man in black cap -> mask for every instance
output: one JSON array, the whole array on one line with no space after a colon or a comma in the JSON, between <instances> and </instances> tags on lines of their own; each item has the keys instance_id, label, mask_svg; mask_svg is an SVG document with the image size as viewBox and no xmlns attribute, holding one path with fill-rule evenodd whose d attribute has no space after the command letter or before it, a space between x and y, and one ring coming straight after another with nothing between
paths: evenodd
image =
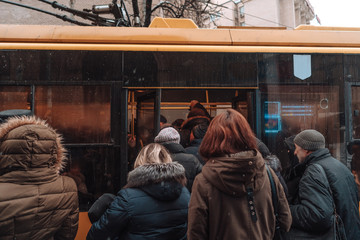
<instances>
[{"instance_id":1,"label":"man in black cap","mask_svg":"<svg viewBox=\"0 0 360 240\"><path fill-rule=\"evenodd\" d=\"M325 138L321 133L315 130L309 129L301 132L294 137L295 150L294 154L298 157L300 164L303 164L305 170L299 182L299 190L293 205L290 205L291 212L293 219L292 228L288 234L293 237L302 238L312 236L327 236L327 234L334 235L329 231L334 230L332 226L334 218L334 206L343 223L340 231L345 232L347 239L360 239L360 230L359 201L357 193L357 188L353 177L349 169L343 164L331 156L329 151L325 146Z\"/></svg>"},{"instance_id":2,"label":"man in black cap","mask_svg":"<svg viewBox=\"0 0 360 240\"><path fill-rule=\"evenodd\" d=\"M192 154L198 158L202 165L206 164L199 153L199 148L204 137L208 128L208 125L210 125L206 123L202 123L197 125L191 130L190 138L190 142L189 147L185 148L186 153Z\"/></svg>"}]
</instances>

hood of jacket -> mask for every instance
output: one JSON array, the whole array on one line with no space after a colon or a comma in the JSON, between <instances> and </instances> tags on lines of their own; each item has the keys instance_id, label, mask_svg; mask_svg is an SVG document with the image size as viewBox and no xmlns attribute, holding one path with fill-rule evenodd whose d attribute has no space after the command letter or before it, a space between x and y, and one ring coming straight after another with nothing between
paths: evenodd
<instances>
[{"instance_id":1,"label":"hood of jacket","mask_svg":"<svg viewBox=\"0 0 360 240\"><path fill-rule=\"evenodd\" d=\"M182 129L188 129L190 130L195 126L199 124L205 123L209 124L211 120L210 119L209 117L205 116L193 116L188 118L182 123L181 128Z\"/></svg>"},{"instance_id":2,"label":"hood of jacket","mask_svg":"<svg viewBox=\"0 0 360 240\"><path fill-rule=\"evenodd\" d=\"M52 128L45 121L33 116L24 116L22 117L14 117L9 119L0 126L0 176L3 181L15 181L26 182L49 181L46 176L53 178L58 176L60 171L64 168L66 156L66 152L62 144L62 137Z\"/></svg>"},{"instance_id":3,"label":"hood of jacket","mask_svg":"<svg viewBox=\"0 0 360 240\"><path fill-rule=\"evenodd\" d=\"M157 199L164 201L170 201L176 199L181 195L182 189L186 182L185 171L184 167L180 164L176 162L169 163L153 164L148 164L140 166L131 171L128 176L128 182L125 188L138 188L142 190L151 196Z\"/></svg>"},{"instance_id":4,"label":"hood of jacket","mask_svg":"<svg viewBox=\"0 0 360 240\"><path fill-rule=\"evenodd\" d=\"M224 157L212 158L209 159L202 169L203 176L214 186L222 192L237 197L247 194L247 188L252 188L255 193L263 187L265 181L266 171L264 160L259 152L255 150L241 152Z\"/></svg>"}]
</instances>

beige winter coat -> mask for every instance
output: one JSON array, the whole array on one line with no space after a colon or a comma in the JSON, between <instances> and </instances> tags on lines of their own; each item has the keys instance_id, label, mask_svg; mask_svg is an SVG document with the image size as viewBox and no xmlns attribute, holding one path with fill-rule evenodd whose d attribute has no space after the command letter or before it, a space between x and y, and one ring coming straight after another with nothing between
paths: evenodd
<instances>
[{"instance_id":1,"label":"beige winter coat","mask_svg":"<svg viewBox=\"0 0 360 240\"><path fill-rule=\"evenodd\" d=\"M63 168L63 162L65 158L60 136L50 127L43 121L32 117L11 118L5 123L0 126L0 239L4 240L9 239L74 239L76 235L78 226L78 201L76 184L71 178L59 175L59 171Z\"/></svg>"}]
</instances>

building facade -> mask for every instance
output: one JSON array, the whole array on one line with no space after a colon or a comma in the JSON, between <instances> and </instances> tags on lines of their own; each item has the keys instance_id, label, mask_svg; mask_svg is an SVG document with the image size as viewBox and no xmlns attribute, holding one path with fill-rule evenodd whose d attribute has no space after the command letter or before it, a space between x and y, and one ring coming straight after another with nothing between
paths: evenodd
<instances>
[{"instance_id":1,"label":"building facade","mask_svg":"<svg viewBox=\"0 0 360 240\"><path fill-rule=\"evenodd\" d=\"M229 0L231 1L222 0L217 4L224 6L219 18L214 21L215 25L230 26L266 27L284 27L292 29L295 28L299 25L309 25L311 20L314 19L315 15L314 10L309 0Z\"/></svg>"},{"instance_id":2,"label":"building facade","mask_svg":"<svg viewBox=\"0 0 360 240\"><path fill-rule=\"evenodd\" d=\"M215 28L218 26L237 26L260 27L285 27L291 29L302 24L309 24L315 15L314 10L309 0L211 0L206 6L199 1L196 5L199 7L198 12L200 12L205 8L209 17L202 17L196 16L196 11L188 11L186 17L191 17L196 22L198 26L206 28ZM0 2L0 24L29 24L52 25L71 25L72 23L64 21L60 18L23 7L8 4ZM12 0L11 2L25 5L60 15L61 16L65 15L71 19L91 24L91 22L80 17L74 16L68 12L55 9L50 5L42 2L29 0ZM57 3L62 4L68 7L79 10L87 9L91 12L93 5L110 4L111 0L90 0L86 1L72 0L58 0ZM145 4L145 0L138 1L140 16L142 23L144 20ZM126 7L133 25L134 23L132 18L133 8L131 4L131 0L124 0ZM153 13L153 16L169 17L169 12L159 9ZM153 8L164 1L157 0L153 0ZM112 18L113 16L104 14L100 16ZM181 7L181 0L179 1L167 1L171 3L179 2Z\"/></svg>"}]
</instances>

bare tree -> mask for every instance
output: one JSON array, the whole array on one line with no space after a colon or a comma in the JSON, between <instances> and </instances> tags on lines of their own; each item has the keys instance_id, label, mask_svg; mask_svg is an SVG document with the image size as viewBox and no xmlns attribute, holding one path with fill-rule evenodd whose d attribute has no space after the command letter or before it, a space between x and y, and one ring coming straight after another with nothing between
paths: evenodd
<instances>
[{"instance_id":1,"label":"bare tree","mask_svg":"<svg viewBox=\"0 0 360 240\"><path fill-rule=\"evenodd\" d=\"M216 25L212 20L216 17L221 16L221 6L212 3L213 0L159 0L146 0L145 2L136 0L104 0L104 4L99 4L100 0L92 1L88 1L89 4L88 9L79 10L75 9L77 4L75 0L63 1L64 5L56 1L42 0L37 0L41 3L35 6L32 4L25 5L21 0L0 0L0 4L6 3L44 13L74 24L81 25L114 26L126 26L147 27L155 16L170 18L190 18L200 27L209 27L211 24ZM70 13L69 16L58 12L58 11ZM53 7L54 11L48 10L48 6ZM43 9L41 4L47 4Z\"/></svg>"},{"instance_id":2,"label":"bare tree","mask_svg":"<svg viewBox=\"0 0 360 240\"><path fill-rule=\"evenodd\" d=\"M175 0L173 1L162 1L156 5L152 9L152 16L158 16L172 18L187 18L191 19L200 27L208 27L214 17L219 16L221 7L219 5L213 4L211 0Z\"/></svg>"}]
</instances>

